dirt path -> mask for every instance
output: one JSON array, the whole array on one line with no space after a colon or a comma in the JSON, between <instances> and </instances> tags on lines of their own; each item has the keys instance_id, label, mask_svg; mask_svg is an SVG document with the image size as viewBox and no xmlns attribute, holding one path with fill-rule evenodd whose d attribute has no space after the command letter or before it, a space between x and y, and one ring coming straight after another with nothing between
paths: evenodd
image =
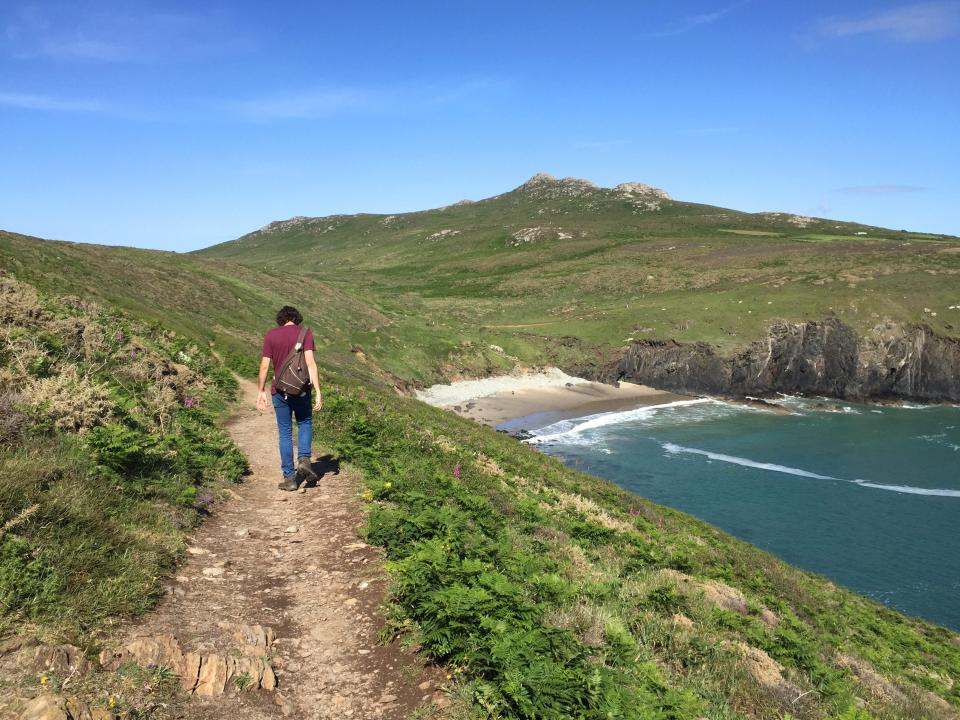
<instances>
[{"instance_id":1,"label":"dirt path","mask_svg":"<svg viewBox=\"0 0 960 720\"><path fill-rule=\"evenodd\" d=\"M402 652L396 644L378 645L376 635L383 622L378 611L386 589L381 554L356 536L362 513L357 497L358 479L328 455L314 462L320 483L293 493L278 490L279 466L273 414L261 414L254 409L256 391L253 383L243 382L243 406L227 429L249 460L253 474L235 492L235 497L220 504L191 540L190 555L156 610L127 631L126 638L174 635L185 652L237 657L238 636L261 625L260 644L277 677L277 689L242 692L227 680L225 694L208 698L195 696L188 704L186 717L206 720L287 717L311 719L342 718L406 718L419 706L442 699L436 692L437 672L423 668L413 654Z\"/></svg>"}]
</instances>

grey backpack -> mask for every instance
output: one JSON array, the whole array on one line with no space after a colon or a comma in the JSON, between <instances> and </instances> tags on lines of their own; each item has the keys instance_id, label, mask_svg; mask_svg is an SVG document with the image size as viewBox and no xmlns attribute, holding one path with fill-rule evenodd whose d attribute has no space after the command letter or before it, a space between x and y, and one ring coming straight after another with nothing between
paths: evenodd
<instances>
[{"instance_id":1,"label":"grey backpack","mask_svg":"<svg viewBox=\"0 0 960 720\"><path fill-rule=\"evenodd\" d=\"M308 330L306 327L301 327L296 344L279 368L275 371L274 382L277 391L285 396L300 396L310 388L310 377L305 363L303 346L305 337Z\"/></svg>"}]
</instances>

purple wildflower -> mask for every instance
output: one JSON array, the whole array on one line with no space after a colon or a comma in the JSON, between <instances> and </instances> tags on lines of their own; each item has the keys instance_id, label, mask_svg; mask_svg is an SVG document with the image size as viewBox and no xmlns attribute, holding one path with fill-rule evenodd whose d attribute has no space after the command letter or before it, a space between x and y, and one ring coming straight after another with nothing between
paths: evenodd
<instances>
[{"instance_id":1,"label":"purple wildflower","mask_svg":"<svg viewBox=\"0 0 960 720\"><path fill-rule=\"evenodd\" d=\"M455 479L460 479L461 473L461 469L459 463L456 463L453 469L453 475Z\"/></svg>"},{"instance_id":2,"label":"purple wildflower","mask_svg":"<svg viewBox=\"0 0 960 720\"><path fill-rule=\"evenodd\" d=\"M197 403L196 399L192 397L186 397L184 400L184 407L190 409L195 407Z\"/></svg>"},{"instance_id":3,"label":"purple wildflower","mask_svg":"<svg viewBox=\"0 0 960 720\"><path fill-rule=\"evenodd\" d=\"M119 343L123 343L125 338L124 334L121 330L116 333L116 341Z\"/></svg>"},{"instance_id":4,"label":"purple wildflower","mask_svg":"<svg viewBox=\"0 0 960 720\"><path fill-rule=\"evenodd\" d=\"M215 500L215 496L212 491L208 489L201 492L197 497L197 503L202 507L206 508L213 504Z\"/></svg>"},{"instance_id":5,"label":"purple wildflower","mask_svg":"<svg viewBox=\"0 0 960 720\"><path fill-rule=\"evenodd\" d=\"M130 350L129 355L131 359L136 358L136 350Z\"/></svg>"}]
</instances>

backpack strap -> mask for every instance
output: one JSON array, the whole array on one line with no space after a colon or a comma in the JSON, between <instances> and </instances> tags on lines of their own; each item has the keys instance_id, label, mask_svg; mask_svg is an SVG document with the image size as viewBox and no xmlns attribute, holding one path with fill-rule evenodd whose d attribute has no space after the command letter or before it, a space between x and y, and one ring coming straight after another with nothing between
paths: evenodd
<instances>
[{"instance_id":1,"label":"backpack strap","mask_svg":"<svg viewBox=\"0 0 960 720\"><path fill-rule=\"evenodd\" d=\"M302 350L305 338L308 328L304 326L300 328L297 341L292 349L279 368L276 368L274 374L274 385L277 378L281 377L286 370Z\"/></svg>"}]
</instances>

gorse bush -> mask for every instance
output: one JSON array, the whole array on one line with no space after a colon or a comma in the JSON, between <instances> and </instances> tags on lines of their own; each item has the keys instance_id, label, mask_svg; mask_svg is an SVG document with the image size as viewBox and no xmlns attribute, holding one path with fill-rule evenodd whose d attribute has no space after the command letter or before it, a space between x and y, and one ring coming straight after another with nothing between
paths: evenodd
<instances>
[{"instance_id":1,"label":"gorse bush","mask_svg":"<svg viewBox=\"0 0 960 720\"><path fill-rule=\"evenodd\" d=\"M392 583L391 634L405 634L434 659L447 665L471 717L506 718L854 718L858 720L953 717L944 700L960 704L960 646L949 632L899 615L791 567L686 515L651 504L604 481L571 471L552 459L449 414L371 389L327 388L323 422L316 425L325 442L364 473L369 510L364 536L385 549ZM840 656L859 656L903 692L900 698L875 694Z\"/></svg>"},{"instance_id":2,"label":"gorse bush","mask_svg":"<svg viewBox=\"0 0 960 720\"><path fill-rule=\"evenodd\" d=\"M159 578L172 567L182 549L184 531L192 526L205 508L197 489L239 480L247 467L243 457L216 423L236 389L236 382L212 354L173 334L74 299L42 298L28 285L0 275L0 413L0 529L0 583L0 627L27 619L76 633L113 614L145 611L157 595Z\"/></svg>"}]
</instances>

